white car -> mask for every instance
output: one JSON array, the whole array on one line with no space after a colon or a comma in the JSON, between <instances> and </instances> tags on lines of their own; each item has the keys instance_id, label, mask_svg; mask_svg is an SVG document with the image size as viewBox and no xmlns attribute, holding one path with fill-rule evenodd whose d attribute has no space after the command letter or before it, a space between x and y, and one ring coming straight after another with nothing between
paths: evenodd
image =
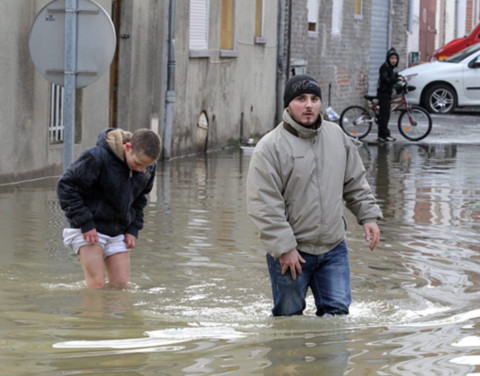
<instances>
[{"instance_id":1,"label":"white car","mask_svg":"<svg viewBox=\"0 0 480 376\"><path fill-rule=\"evenodd\" d=\"M463 50L456 54L444 60L426 63L411 67L398 73L408 80L408 85L413 85L416 89L407 93L407 98L410 103L420 105L426 108L429 112L436 113L451 113L456 107L469 106L480 106L480 43Z\"/></svg>"}]
</instances>

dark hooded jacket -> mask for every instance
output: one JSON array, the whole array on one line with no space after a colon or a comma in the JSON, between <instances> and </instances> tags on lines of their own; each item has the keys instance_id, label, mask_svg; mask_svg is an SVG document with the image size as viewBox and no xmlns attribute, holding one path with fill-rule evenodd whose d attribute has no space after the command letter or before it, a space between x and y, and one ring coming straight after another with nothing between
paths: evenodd
<instances>
[{"instance_id":1,"label":"dark hooded jacket","mask_svg":"<svg viewBox=\"0 0 480 376\"><path fill-rule=\"evenodd\" d=\"M147 167L143 172L131 171L125 159L123 143L130 141L131 133L118 129L109 129L101 132L98 137L96 146L86 150L69 166L60 179L57 186L57 193L61 206L72 228L80 228L83 233L95 228L98 232L111 236L115 236L128 233L138 238L138 232L143 228L144 208L147 203L147 195L152 189L157 164Z\"/></svg>"},{"instance_id":2,"label":"dark hooded jacket","mask_svg":"<svg viewBox=\"0 0 480 376\"><path fill-rule=\"evenodd\" d=\"M391 47L386 56L386 61L382 64L379 70L379 76L377 88L377 93L387 93L391 94L395 83L398 81L399 76L397 70L399 60L397 60L397 64L394 66L391 65L389 61L390 56L395 55L399 57L398 53L396 52L395 48Z\"/></svg>"}]
</instances>

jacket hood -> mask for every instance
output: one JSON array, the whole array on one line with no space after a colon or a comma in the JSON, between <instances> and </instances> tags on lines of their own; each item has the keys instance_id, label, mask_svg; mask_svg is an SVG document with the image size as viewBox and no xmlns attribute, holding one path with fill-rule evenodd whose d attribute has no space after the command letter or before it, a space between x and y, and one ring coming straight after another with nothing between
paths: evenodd
<instances>
[{"instance_id":1,"label":"jacket hood","mask_svg":"<svg viewBox=\"0 0 480 376\"><path fill-rule=\"evenodd\" d=\"M299 124L292 118L286 109L285 109L283 113L283 121L291 126L297 133L299 137L304 138L308 138L313 137L318 134L321 124L322 120L320 114L318 120L315 126L310 127L306 127Z\"/></svg>"},{"instance_id":2,"label":"jacket hood","mask_svg":"<svg viewBox=\"0 0 480 376\"><path fill-rule=\"evenodd\" d=\"M399 56L395 48L394 49L393 47L389 49L386 56L386 60L387 64L391 65L389 60L390 56L395 55L397 56L397 64L392 67L397 67L399 62Z\"/></svg>"},{"instance_id":3,"label":"jacket hood","mask_svg":"<svg viewBox=\"0 0 480 376\"><path fill-rule=\"evenodd\" d=\"M112 151L120 160L125 160L125 150L123 145L131 140L132 133L121 129L108 128L100 133L97 140L97 145Z\"/></svg>"}]
</instances>

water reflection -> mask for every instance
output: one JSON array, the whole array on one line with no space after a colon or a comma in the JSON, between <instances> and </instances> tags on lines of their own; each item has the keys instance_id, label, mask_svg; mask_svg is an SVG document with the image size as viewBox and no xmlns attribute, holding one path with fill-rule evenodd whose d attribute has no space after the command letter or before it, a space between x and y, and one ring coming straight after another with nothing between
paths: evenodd
<instances>
[{"instance_id":1,"label":"water reflection","mask_svg":"<svg viewBox=\"0 0 480 376\"><path fill-rule=\"evenodd\" d=\"M347 213L349 247L351 251L353 303L350 316L318 319L311 296L307 299L306 315L302 317L270 319L271 294L263 247L245 211L245 177L251 155L237 150L227 150L202 157L178 159L160 165L155 187L146 210L145 227L132 254L132 289L128 291L109 290L89 291L84 287L82 270L78 260L63 246L61 232L66 222L56 200L54 178L27 184L0 187L1 220L0 288L0 357L4 375L46 374L50 375L99 374L142 375L222 374L243 375L365 375L370 374L407 375L463 375L478 373L479 288L480 222L478 145L449 145L407 144L398 142L392 145L365 145L360 150L370 182L384 213L381 244L375 252L370 252L353 217Z\"/></svg>"},{"instance_id":2,"label":"water reflection","mask_svg":"<svg viewBox=\"0 0 480 376\"><path fill-rule=\"evenodd\" d=\"M275 376L281 376L285 375L292 376L314 374L337 376L344 375L351 353L348 347L351 339L348 333L344 331L326 331L320 334L312 333L305 333L287 338L276 339L269 341L265 344L268 351L265 356L269 363L265 370L264 375Z\"/></svg>"}]
</instances>

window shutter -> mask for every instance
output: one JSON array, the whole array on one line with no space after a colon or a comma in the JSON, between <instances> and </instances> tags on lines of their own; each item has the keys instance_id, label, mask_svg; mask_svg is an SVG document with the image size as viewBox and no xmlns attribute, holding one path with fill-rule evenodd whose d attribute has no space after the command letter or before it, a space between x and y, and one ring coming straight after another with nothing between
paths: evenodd
<instances>
[{"instance_id":1,"label":"window shutter","mask_svg":"<svg viewBox=\"0 0 480 376\"><path fill-rule=\"evenodd\" d=\"M234 40L235 36L235 0L222 0L221 7L221 29L220 44L220 48L224 50L232 50L235 48L235 44Z\"/></svg>"},{"instance_id":2,"label":"window shutter","mask_svg":"<svg viewBox=\"0 0 480 376\"><path fill-rule=\"evenodd\" d=\"M255 36L258 37L263 37L264 35L264 0L256 0L255 19Z\"/></svg>"},{"instance_id":3,"label":"window shutter","mask_svg":"<svg viewBox=\"0 0 480 376\"><path fill-rule=\"evenodd\" d=\"M312 23L316 24L318 21L319 1L317 0L309 0L307 1L308 19L308 23Z\"/></svg>"},{"instance_id":4,"label":"window shutter","mask_svg":"<svg viewBox=\"0 0 480 376\"><path fill-rule=\"evenodd\" d=\"M201 50L208 49L208 14L209 0L190 0L190 28L189 32L190 42L189 48L193 50Z\"/></svg>"}]
</instances>

